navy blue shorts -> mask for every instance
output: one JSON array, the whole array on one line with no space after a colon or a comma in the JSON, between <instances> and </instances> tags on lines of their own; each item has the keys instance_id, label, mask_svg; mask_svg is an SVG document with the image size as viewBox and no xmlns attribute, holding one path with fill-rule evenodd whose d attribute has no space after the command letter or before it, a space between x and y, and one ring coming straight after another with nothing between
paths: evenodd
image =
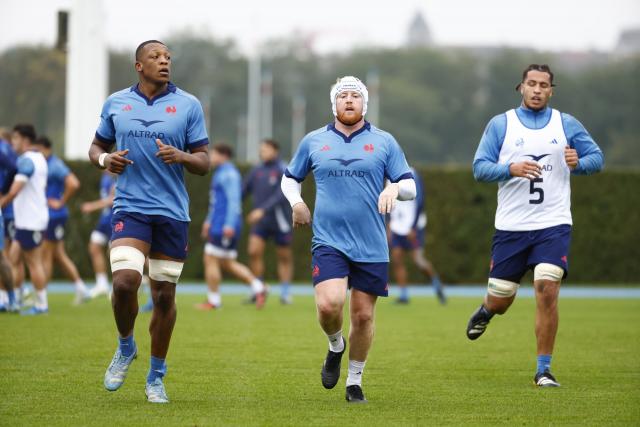
<instances>
[{"instance_id":1,"label":"navy blue shorts","mask_svg":"<svg viewBox=\"0 0 640 427\"><path fill-rule=\"evenodd\" d=\"M369 263L352 261L339 251L333 248L326 246L319 246L312 251L312 277L314 286L324 281L331 279L347 277L349 288L354 288L360 291L370 294L384 297L388 296L388 262Z\"/></svg>"},{"instance_id":2,"label":"navy blue shorts","mask_svg":"<svg viewBox=\"0 0 640 427\"><path fill-rule=\"evenodd\" d=\"M111 221L111 217L110 217L103 220L101 219L94 230L104 235L109 240L110 240L112 233Z\"/></svg>"},{"instance_id":3,"label":"navy blue shorts","mask_svg":"<svg viewBox=\"0 0 640 427\"><path fill-rule=\"evenodd\" d=\"M390 248L401 248L405 250L413 250L425 247L424 246L425 238L425 228L416 230L416 242L412 242L408 237L408 235L400 235L395 233L391 233L391 237Z\"/></svg>"},{"instance_id":4,"label":"navy blue shorts","mask_svg":"<svg viewBox=\"0 0 640 427\"><path fill-rule=\"evenodd\" d=\"M232 239L219 234L209 234L208 238L208 242L214 246L223 250L228 251L234 251L237 249L238 237L239 233L237 232Z\"/></svg>"},{"instance_id":5,"label":"navy blue shorts","mask_svg":"<svg viewBox=\"0 0 640 427\"><path fill-rule=\"evenodd\" d=\"M174 259L181 260L186 259L188 248L188 229L189 223L160 215L149 215L133 212L126 212L120 211L113 214L111 221L112 230L111 241L123 238L134 238L149 243L151 253L160 253Z\"/></svg>"},{"instance_id":6,"label":"navy blue shorts","mask_svg":"<svg viewBox=\"0 0 640 427\"><path fill-rule=\"evenodd\" d=\"M64 240L65 234L65 227L68 217L64 217L60 218L50 219L45 234L45 240L52 241L59 241Z\"/></svg>"},{"instance_id":7,"label":"navy blue shorts","mask_svg":"<svg viewBox=\"0 0 640 427\"><path fill-rule=\"evenodd\" d=\"M568 273L568 258L572 229L570 225L560 225L540 230L516 232L496 230L493 239L491 264L489 277L519 282L528 269L534 268L537 264L544 263L552 264L563 268L565 279Z\"/></svg>"},{"instance_id":8,"label":"navy blue shorts","mask_svg":"<svg viewBox=\"0 0 640 427\"><path fill-rule=\"evenodd\" d=\"M22 249L28 251L40 246L43 240L43 231L36 231L30 230L16 229L14 239L19 242Z\"/></svg>"},{"instance_id":9,"label":"navy blue shorts","mask_svg":"<svg viewBox=\"0 0 640 427\"><path fill-rule=\"evenodd\" d=\"M9 218L3 217L4 221L4 239L11 240L15 240L15 223L13 218Z\"/></svg>"},{"instance_id":10,"label":"navy blue shorts","mask_svg":"<svg viewBox=\"0 0 640 427\"><path fill-rule=\"evenodd\" d=\"M283 232L275 221L261 221L253 226L251 230L251 234L259 236L264 240L268 240L272 238L277 246L290 246L292 241L292 232L290 227L288 232Z\"/></svg>"}]
</instances>

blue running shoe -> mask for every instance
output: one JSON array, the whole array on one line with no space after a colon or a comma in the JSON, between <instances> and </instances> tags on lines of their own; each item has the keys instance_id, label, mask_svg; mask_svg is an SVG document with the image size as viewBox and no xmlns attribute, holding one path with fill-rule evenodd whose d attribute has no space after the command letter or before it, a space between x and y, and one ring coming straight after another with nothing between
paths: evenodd
<instances>
[{"instance_id":1,"label":"blue running shoe","mask_svg":"<svg viewBox=\"0 0 640 427\"><path fill-rule=\"evenodd\" d=\"M170 403L166 393L162 379L158 377L151 383L147 383L145 387L145 393L147 397L148 402L153 403Z\"/></svg>"},{"instance_id":2,"label":"blue running shoe","mask_svg":"<svg viewBox=\"0 0 640 427\"><path fill-rule=\"evenodd\" d=\"M0 304L0 313L3 313L8 311L8 309L6 305L2 304L1 306Z\"/></svg>"},{"instance_id":3,"label":"blue running shoe","mask_svg":"<svg viewBox=\"0 0 640 427\"><path fill-rule=\"evenodd\" d=\"M137 346L135 346L133 352L129 357L125 356L121 353L120 348L117 349L110 364L105 372L104 383L105 388L109 391L115 391L119 389L125 380L129 368L134 359L137 357Z\"/></svg>"},{"instance_id":4,"label":"blue running shoe","mask_svg":"<svg viewBox=\"0 0 640 427\"><path fill-rule=\"evenodd\" d=\"M47 314L48 313L48 309L47 308L43 309L35 308L37 307L33 306L28 309L24 311L20 312L20 315L27 316L31 316Z\"/></svg>"}]
</instances>

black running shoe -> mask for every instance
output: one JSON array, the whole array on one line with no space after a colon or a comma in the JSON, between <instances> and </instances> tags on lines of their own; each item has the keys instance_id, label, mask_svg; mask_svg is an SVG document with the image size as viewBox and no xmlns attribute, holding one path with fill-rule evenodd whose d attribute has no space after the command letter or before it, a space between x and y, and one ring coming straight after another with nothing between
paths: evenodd
<instances>
[{"instance_id":1,"label":"black running shoe","mask_svg":"<svg viewBox=\"0 0 640 427\"><path fill-rule=\"evenodd\" d=\"M394 303L400 305L405 305L409 304L409 299L407 298L403 298L399 297L401 298L397 298Z\"/></svg>"},{"instance_id":2,"label":"black running shoe","mask_svg":"<svg viewBox=\"0 0 640 427\"><path fill-rule=\"evenodd\" d=\"M352 385L346 387L346 398L347 402L352 403L367 403L367 400L364 395L362 389L359 385Z\"/></svg>"},{"instance_id":3,"label":"black running shoe","mask_svg":"<svg viewBox=\"0 0 640 427\"><path fill-rule=\"evenodd\" d=\"M491 319L492 315L490 316L482 304L474 313L471 317L468 323L466 331L467 336L470 340L474 340L480 337L485 331Z\"/></svg>"},{"instance_id":4,"label":"black running shoe","mask_svg":"<svg viewBox=\"0 0 640 427\"><path fill-rule=\"evenodd\" d=\"M554 376L553 376L548 370L542 373L536 373L534 380L535 385L539 387L560 387L560 383L558 383Z\"/></svg>"},{"instance_id":5,"label":"black running shoe","mask_svg":"<svg viewBox=\"0 0 640 427\"><path fill-rule=\"evenodd\" d=\"M321 373L322 385L327 389L332 389L337 383L339 379L340 375L341 359L346 349L346 340L342 337L344 347L342 352L333 352L329 350L326 357L322 367Z\"/></svg>"}]
</instances>

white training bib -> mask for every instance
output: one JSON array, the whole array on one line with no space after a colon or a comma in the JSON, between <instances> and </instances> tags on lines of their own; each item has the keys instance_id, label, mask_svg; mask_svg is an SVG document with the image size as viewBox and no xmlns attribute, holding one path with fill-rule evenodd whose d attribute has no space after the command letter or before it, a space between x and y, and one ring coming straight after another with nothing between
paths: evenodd
<instances>
[{"instance_id":1,"label":"white training bib","mask_svg":"<svg viewBox=\"0 0 640 427\"><path fill-rule=\"evenodd\" d=\"M498 164L510 164L528 160L537 162L542 168L541 177L531 180L525 178L515 177L499 183L497 208L495 222L496 229L507 231L526 231L543 229L563 224L572 225L570 206L570 171L563 156L567 142L562 123L560 111L553 109L549 123L542 129L531 129L524 126L513 109L506 112L507 124L506 133L499 157Z\"/></svg>"},{"instance_id":2,"label":"white training bib","mask_svg":"<svg viewBox=\"0 0 640 427\"><path fill-rule=\"evenodd\" d=\"M46 160L42 153L34 151L27 151L21 155L30 159L34 165L34 173L25 181L25 185L15 198L13 202L14 215L15 219L15 227L19 229L37 231L42 231L46 229L49 221L48 208L46 196L46 191L48 168Z\"/></svg>"}]
</instances>

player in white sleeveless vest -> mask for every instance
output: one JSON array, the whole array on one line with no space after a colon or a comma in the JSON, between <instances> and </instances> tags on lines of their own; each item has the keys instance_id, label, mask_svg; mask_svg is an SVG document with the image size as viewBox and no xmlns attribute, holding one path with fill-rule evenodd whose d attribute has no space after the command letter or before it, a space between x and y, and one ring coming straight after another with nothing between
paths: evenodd
<instances>
[{"instance_id":1,"label":"player in white sleeveless vest","mask_svg":"<svg viewBox=\"0 0 640 427\"><path fill-rule=\"evenodd\" d=\"M21 313L28 315L43 314L48 312L48 305L46 293L46 278L44 273L41 246L43 235L48 223L48 212L46 194L47 173L48 171L46 159L34 144L35 138L35 131L32 125L20 124L15 126L12 135L12 145L19 156L17 160L17 172L9 192L1 199L0 204L3 207L12 202L15 216L15 238L12 242L9 255L15 278L22 258L24 258L34 286L36 295L35 305L30 309Z\"/></svg>"},{"instance_id":2,"label":"player in white sleeveless vest","mask_svg":"<svg viewBox=\"0 0 640 427\"><path fill-rule=\"evenodd\" d=\"M468 322L467 335L472 341L482 335L494 314L504 314L514 300L522 277L528 269L533 269L536 300L537 369L534 378L535 385L543 387L556 387L560 385L550 371L551 358L558 326L557 302L561 280L567 276L572 221L570 207L570 175L575 174L587 175L601 171L604 161L602 151L582 125L574 117L547 107L548 102L553 93L553 73L547 65L532 64L524 70L521 83L515 88L522 94L522 105L516 109L494 117L487 126L474 159L473 170L476 180L483 182L498 182L498 200L487 294L482 304Z\"/></svg>"}]
</instances>

